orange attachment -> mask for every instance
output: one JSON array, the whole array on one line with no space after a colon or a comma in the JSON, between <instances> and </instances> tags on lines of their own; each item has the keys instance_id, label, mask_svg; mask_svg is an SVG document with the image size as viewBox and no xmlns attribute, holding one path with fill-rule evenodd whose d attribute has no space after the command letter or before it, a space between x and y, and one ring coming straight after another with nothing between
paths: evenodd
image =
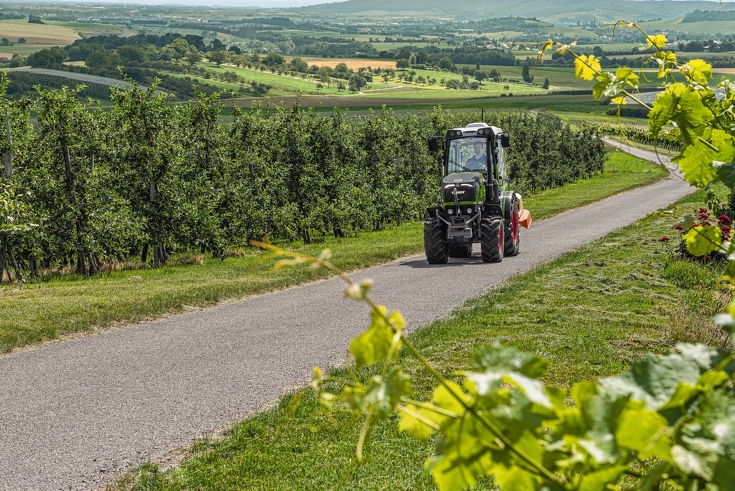
<instances>
[{"instance_id":1,"label":"orange attachment","mask_svg":"<svg viewBox=\"0 0 735 491\"><path fill-rule=\"evenodd\" d=\"M526 209L525 209L520 212L519 219L519 224L523 227L527 229L529 228L532 222L532 218L530 212Z\"/></svg>"}]
</instances>

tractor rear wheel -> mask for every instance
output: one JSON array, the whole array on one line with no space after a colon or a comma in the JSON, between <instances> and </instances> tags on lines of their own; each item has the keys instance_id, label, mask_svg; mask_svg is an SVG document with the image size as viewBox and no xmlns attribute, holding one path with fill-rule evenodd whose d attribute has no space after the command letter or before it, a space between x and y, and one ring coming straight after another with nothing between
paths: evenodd
<instances>
[{"instance_id":1,"label":"tractor rear wheel","mask_svg":"<svg viewBox=\"0 0 735 491\"><path fill-rule=\"evenodd\" d=\"M429 264L445 264L448 260L447 249L444 237L444 232L442 222L437 218L430 218L424 222L424 242L426 258Z\"/></svg>"},{"instance_id":2,"label":"tractor rear wheel","mask_svg":"<svg viewBox=\"0 0 735 491\"><path fill-rule=\"evenodd\" d=\"M452 244L448 245L447 249L449 258L470 258L472 254L472 243L468 244Z\"/></svg>"},{"instance_id":3,"label":"tractor rear wheel","mask_svg":"<svg viewBox=\"0 0 735 491\"><path fill-rule=\"evenodd\" d=\"M504 234L503 219L500 217L493 217L491 218L483 218L481 224L481 250L483 262L498 262L502 261L504 253L504 243L505 245Z\"/></svg>"},{"instance_id":4,"label":"tractor rear wheel","mask_svg":"<svg viewBox=\"0 0 735 491\"><path fill-rule=\"evenodd\" d=\"M520 230L519 219L520 211L519 203L514 197L510 203L509 223L506 224L505 233L504 256L506 257L517 256L520 251Z\"/></svg>"}]
</instances>

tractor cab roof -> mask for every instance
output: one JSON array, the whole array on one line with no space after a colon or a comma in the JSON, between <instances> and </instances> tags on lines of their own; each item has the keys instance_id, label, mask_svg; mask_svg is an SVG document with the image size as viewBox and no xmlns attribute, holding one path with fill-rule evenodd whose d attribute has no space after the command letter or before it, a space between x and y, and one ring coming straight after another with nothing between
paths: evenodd
<instances>
[{"instance_id":1,"label":"tractor cab roof","mask_svg":"<svg viewBox=\"0 0 735 491\"><path fill-rule=\"evenodd\" d=\"M500 128L495 126L491 126L484 123L471 123L463 128L454 128L447 131L446 136L447 139L452 139L470 136L481 136L496 137L504 131Z\"/></svg>"}]
</instances>

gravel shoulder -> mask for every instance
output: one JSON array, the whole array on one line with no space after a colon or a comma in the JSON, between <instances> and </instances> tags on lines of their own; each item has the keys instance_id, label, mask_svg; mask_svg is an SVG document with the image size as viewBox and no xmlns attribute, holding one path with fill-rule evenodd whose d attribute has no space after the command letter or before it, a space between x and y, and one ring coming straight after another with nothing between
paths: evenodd
<instances>
[{"instance_id":1,"label":"gravel shoulder","mask_svg":"<svg viewBox=\"0 0 735 491\"><path fill-rule=\"evenodd\" d=\"M93 489L137 465L187 445L194 437L222 428L237 417L262 408L310 377L312 367L344 362L348 340L366 327L369 318L365 306L342 298L343 284L335 278L208 309L21 352L0 359L0 490L64 490ZM681 198L695 190L678 177L670 177L654 185L624 193L595 204L558 215L522 231L522 253L499 264L482 264L477 249L472 259L451 260L447 265L429 266L421 254L355 273L353 279L374 278L372 298L402 312L411 329L419 328L515 274L595 240ZM638 150L637 156L658 161L655 154Z\"/></svg>"}]
</instances>

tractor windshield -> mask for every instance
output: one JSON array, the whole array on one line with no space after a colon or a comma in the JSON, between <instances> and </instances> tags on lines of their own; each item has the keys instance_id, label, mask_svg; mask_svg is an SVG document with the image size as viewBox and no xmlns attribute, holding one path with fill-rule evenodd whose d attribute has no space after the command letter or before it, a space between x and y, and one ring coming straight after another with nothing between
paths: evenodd
<instances>
[{"instance_id":1,"label":"tractor windshield","mask_svg":"<svg viewBox=\"0 0 735 491\"><path fill-rule=\"evenodd\" d=\"M467 137L459 139L450 140L449 145L447 168L447 173L465 172L469 171L480 172L487 172L487 146L488 142L487 138L479 137Z\"/></svg>"}]
</instances>

